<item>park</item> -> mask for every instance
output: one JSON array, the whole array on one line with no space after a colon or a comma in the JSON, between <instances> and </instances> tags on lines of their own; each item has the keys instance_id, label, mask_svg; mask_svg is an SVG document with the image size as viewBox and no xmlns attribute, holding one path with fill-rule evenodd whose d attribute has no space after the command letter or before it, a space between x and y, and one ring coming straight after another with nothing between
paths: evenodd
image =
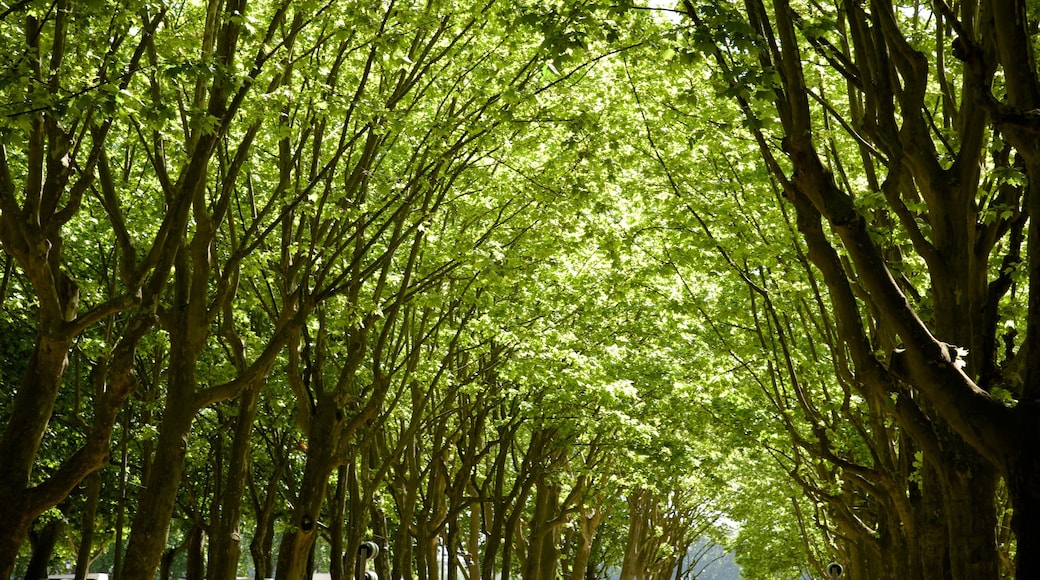
<instances>
[{"instance_id":1,"label":"park","mask_svg":"<svg viewBox=\"0 0 1040 580\"><path fill-rule=\"evenodd\" d=\"M1040 578L1040 220L1040 6L1031 0L371 0L2 0L0 18L0 579L218 580L729 580L742 579L1003 580Z\"/></svg>"}]
</instances>

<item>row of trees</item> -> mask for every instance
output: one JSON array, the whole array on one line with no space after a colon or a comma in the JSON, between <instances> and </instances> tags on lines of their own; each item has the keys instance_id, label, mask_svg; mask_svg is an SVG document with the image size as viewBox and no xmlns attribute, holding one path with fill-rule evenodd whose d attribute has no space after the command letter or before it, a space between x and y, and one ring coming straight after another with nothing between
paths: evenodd
<instances>
[{"instance_id":1,"label":"row of trees","mask_svg":"<svg viewBox=\"0 0 1040 580\"><path fill-rule=\"evenodd\" d=\"M20 553L34 578L54 552L74 555L79 573L99 557L121 577L149 578L182 562L187 577L300 577L318 567L349 578L361 540L374 537L388 550L375 564L382 577L587 578L614 568L625 578L670 578L699 569L687 551L704 535L728 543L749 578L817 571L839 558L853 578L992 578L1033 576L1036 345L1040 284L1033 262L1033 112L1040 94L1032 41L1037 17L1024 2L683 2L672 12L616 3L340 4L332 2L82 3L58 0L4 7L3 146L0 157L0 238L4 246L0 491L0 574L11 576Z\"/></svg>"},{"instance_id":2,"label":"row of trees","mask_svg":"<svg viewBox=\"0 0 1040 580\"><path fill-rule=\"evenodd\" d=\"M753 329L773 365L753 371L789 433L790 455L783 460L797 484L818 502L815 516L832 538L855 577L976 578L1036 576L1036 428L1038 306L1036 173L1033 113L1040 90L1036 68L1036 9L1027 2L904 3L883 1L806 4L778 0L727 4L684 1L681 9L692 26L682 32L679 45L708 59L756 147L782 219L779 231L755 223L754 234L768 244L788 246L789 265L762 276L761 262L733 261L754 305Z\"/></svg>"},{"instance_id":3,"label":"row of trees","mask_svg":"<svg viewBox=\"0 0 1040 580\"><path fill-rule=\"evenodd\" d=\"M616 566L627 576L662 577L697 566L687 552L721 514L689 467L693 443L670 405L675 359L640 360L668 331L653 302L637 293L651 278L628 266L613 219L624 219L627 202L588 182L600 140L568 93L598 61L585 48L621 38L620 26L638 16L592 6L359 4L348 10L334 2L85 3L24 2L4 8L4 146L0 160L0 235L4 249L4 428L0 457L0 576L43 577L55 555L74 560L77 573L106 568L120 578L169 577L177 566L189 578L302 577L319 568L343 579L359 574L351 554L369 537L389 548L375 565L382 577L468 577L583 578Z\"/></svg>"}]
</instances>

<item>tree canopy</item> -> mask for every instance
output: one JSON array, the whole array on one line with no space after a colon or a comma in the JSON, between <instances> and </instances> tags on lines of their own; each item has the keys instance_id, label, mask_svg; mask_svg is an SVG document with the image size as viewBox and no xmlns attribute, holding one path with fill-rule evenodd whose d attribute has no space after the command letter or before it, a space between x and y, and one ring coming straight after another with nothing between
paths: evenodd
<instances>
[{"instance_id":1,"label":"tree canopy","mask_svg":"<svg viewBox=\"0 0 1040 580\"><path fill-rule=\"evenodd\" d=\"M464 579L711 578L717 545L734 554L743 578L826 577L830 562L842 563L846 577L986 580L1040 575L1040 420L1040 259L1037 123L1040 89L1035 57L1040 9L1026 0L851 1L505 2L278 0L26 0L0 4L0 427L0 576L36 579L55 573L107 572L119 579L350 578Z\"/></svg>"}]
</instances>

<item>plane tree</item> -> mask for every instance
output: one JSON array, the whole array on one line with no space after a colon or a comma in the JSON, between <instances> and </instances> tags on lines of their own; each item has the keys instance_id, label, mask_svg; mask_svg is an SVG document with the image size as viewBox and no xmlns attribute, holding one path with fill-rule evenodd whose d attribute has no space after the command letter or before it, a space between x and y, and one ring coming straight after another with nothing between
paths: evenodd
<instances>
[{"instance_id":1,"label":"plane tree","mask_svg":"<svg viewBox=\"0 0 1040 580\"><path fill-rule=\"evenodd\" d=\"M60 2L48 4L20 3L5 9L3 33L10 51L4 73L4 146L0 160L3 247L23 291L35 297L35 310L25 336L35 345L6 418L3 440L3 498L5 527L0 545L0 569L8 575L31 520L60 501L84 478L104 465L118 411L136 386L135 357L139 345L155 328L177 258L185 259L184 243L193 205L203 195L206 170L242 100L268 58L282 49L281 43L261 52L236 83L212 82L211 74L196 77L195 95L182 106L185 139L179 152L160 160L163 138L153 125L178 114L178 109L144 88L159 74L142 72L154 63L154 36L167 31L169 13L165 7L125 3L85 5ZM73 342L89 337L101 345L82 358L92 387L83 399L90 406L76 411L85 418L78 447L48 471L32 470L64 384ZM220 29L213 24L204 42L206 55L229 65L240 25L233 22ZM72 38L102 38L103 45L70 42ZM136 163L149 152L154 153L150 163ZM183 46L180 39L171 39L170 48Z\"/></svg>"},{"instance_id":2,"label":"plane tree","mask_svg":"<svg viewBox=\"0 0 1040 580\"><path fill-rule=\"evenodd\" d=\"M789 205L806 254L827 291L832 318L827 330L835 333L849 362L851 387L901 427L901 454L921 453L924 482L919 490L942 514L940 525L918 530L921 542L940 547L947 559L940 563L922 552L921 575L995 579L1000 574L995 535L1000 480L1007 488L1014 514L1012 525L1017 543L1016 575L1035 575L1036 509L1036 446L1036 395L1037 269L1031 256L1036 250L1034 141L1028 112L1036 107L1037 83L1031 23L1035 18L1026 2L935 3L932 7L890 2L806 4L755 1L738 5L682 2L691 28L683 38L683 50L707 56L715 66L722 91L742 108L748 129L759 145L762 159Z\"/></svg>"}]
</instances>

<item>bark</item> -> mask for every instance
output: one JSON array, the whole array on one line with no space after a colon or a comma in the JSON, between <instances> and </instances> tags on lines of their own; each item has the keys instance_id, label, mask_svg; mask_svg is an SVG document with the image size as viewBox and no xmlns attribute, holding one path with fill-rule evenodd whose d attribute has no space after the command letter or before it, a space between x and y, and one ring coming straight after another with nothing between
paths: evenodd
<instances>
[{"instance_id":1,"label":"bark","mask_svg":"<svg viewBox=\"0 0 1040 580\"><path fill-rule=\"evenodd\" d=\"M647 552L650 548L650 536L654 531L648 528L651 517L649 513L653 499L650 490L640 489L629 493L628 498L629 516L628 520L629 526L626 538L622 567L619 576L620 580L643 580L647 567Z\"/></svg>"},{"instance_id":2,"label":"bark","mask_svg":"<svg viewBox=\"0 0 1040 580\"><path fill-rule=\"evenodd\" d=\"M159 432L152 467L139 500L123 562L123 578L130 580L148 580L153 578L166 550L170 521L174 513L176 497L182 478L190 428L195 416L196 410L189 397L168 397ZM181 367L193 372L194 366ZM174 373L178 367L175 362L171 369Z\"/></svg>"},{"instance_id":3,"label":"bark","mask_svg":"<svg viewBox=\"0 0 1040 580\"><path fill-rule=\"evenodd\" d=\"M416 451L414 439L410 439L404 448L401 458L394 466L394 475L389 483L389 491L394 498L396 511L400 521L393 538L394 551L392 556L393 564L392 574L397 578L412 578L413 561L418 560L414 556L413 548L415 536L413 532L418 504L419 489L417 464L415 456Z\"/></svg>"},{"instance_id":4,"label":"bark","mask_svg":"<svg viewBox=\"0 0 1040 580\"><path fill-rule=\"evenodd\" d=\"M546 473L542 473L537 477L535 485L535 504L533 516L528 524L529 534L529 548L524 577L533 580L552 580L556 578L560 555L558 547L559 541L559 527L562 523L559 511L559 484L547 481Z\"/></svg>"},{"instance_id":5,"label":"bark","mask_svg":"<svg viewBox=\"0 0 1040 580\"><path fill-rule=\"evenodd\" d=\"M100 473L95 472L86 479L86 495L81 526L80 524L81 539L78 548L75 571L75 580L84 580L89 571L93 548L96 524L96 518L101 489L101 480Z\"/></svg>"},{"instance_id":6,"label":"bark","mask_svg":"<svg viewBox=\"0 0 1040 580\"><path fill-rule=\"evenodd\" d=\"M205 531L199 523L195 522L189 530L185 548L186 554L186 561L185 580L204 580L205 576L205 566L204 549L206 537Z\"/></svg>"},{"instance_id":7,"label":"bark","mask_svg":"<svg viewBox=\"0 0 1040 580\"><path fill-rule=\"evenodd\" d=\"M325 498L329 478L340 462L338 444L345 421L343 411L337 407L332 400L317 400L310 421L306 465L289 522L290 526L283 535L279 547L275 579L280 580L301 580L306 576L308 558L318 534L321 508Z\"/></svg>"},{"instance_id":8,"label":"bark","mask_svg":"<svg viewBox=\"0 0 1040 580\"><path fill-rule=\"evenodd\" d=\"M66 526L64 521L60 519L52 519L42 525L38 533L34 534L32 540L32 553L23 578L34 580L46 579L50 572L49 567L57 544L64 532Z\"/></svg>"},{"instance_id":9,"label":"bark","mask_svg":"<svg viewBox=\"0 0 1040 580\"><path fill-rule=\"evenodd\" d=\"M1017 542L1016 548L1017 552L1014 571L1015 577L1022 579L1040 577L1040 513L1040 486L1036 486L1040 478L1040 461L1034 452L1039 441L1035 436L1036 424L1024 426L1023 430L1033 435L1033 442L1023 444L1018 458L1012 462L1011 468L1005 478L1012 499L1014 511L1012 522Z\"/></svg>"},{"instance_id":10,"label":"bark","mask_svg":"<svg viewBox=\"0 0 1040 580\"><path fill-rule=\"evenodd\" d=\"M393 578L390 564L390 560L387 540L377 542L380 550L379 555L374 562L370 562L370 569L374 570L379 578ZM373 537L377 539L386 539L390 537L386 515L382 508L373 504L370 519L372 523L372 529Z\"/></svg>"},{"instance_id":11,"label":"bark","mask_svg":"<svg viewBox=\"0 0 1040 580\"><path fill-rule=\"evenodd\" d=\"M331 558L329 571L332 580L341 580L348 578L347 574L358 576L352 565L354 561L344 549L344 537L346 533L346 501L348 482L348 466L340 466L337 470L336 486L331 504L328 527L330 540L329 542Z\"/></svg>"},{"instance_id":12,"label":"bark","mask_svg":"<svg viewBox=\"0 0 1040 580\"><path fill-rule=\"evenodd\" d=\"M580 536L580 542L576 549L571 572L570 580L583 580L591 561L593 544L596 531L606 518L606 513L597 507L585 507L582 512L578 522L577 531Z\"/></svg>"},{"instance_id":13,"label":"bark","mask_svg":"<svg viewBox=\"0 0 1040 580\"><path fill-rule=\"evenodd\" d=\"M254 524L253 537L250 544L250 553L252 557L255 574L255 580L261 580L272 577L274 571L273 560L274 548L273 543L275 523L275 507L279 499L277 491L281 483L282 477L289 464L288 458L283 456L268 480L261 497L255 490L259 483L255 481L256 470L252 471L254 477L249 478L250 488L254 490L254 512L256 516Z\"/></svg>"},{"instance_id":14,"label":"bark","mask_svg":"<svg viewBox=\"0 0 1040 580\"><path fill-rule=\"evenodd\" d=\"M251 439L261 385L257 384L245 390L239 402L239 409L235 422L234 433L224 488L220 497L220 505L218 516L212 523L213 531L210 537L210 547L207 577L213 580L234 580L237 576L238 564L241 553L242 532L241 528L242 506L250 470Z\"/></svg>"},{"instance_id":15,"label":"bark","mask_svg":"<svg viewBox=\"0 0 1040 580\"><path fill-rule=\"evenodd\" d=\"M482 522L481 517L483 507L483 503L476 499L470 506L466 536L464 541L466 566L465 577L468 580L478 580L481 576L479 553L480 553L481 533ZM471 489L474 494L474 498L478 497L475 489Z\"/></svg>"}]
</instances>

